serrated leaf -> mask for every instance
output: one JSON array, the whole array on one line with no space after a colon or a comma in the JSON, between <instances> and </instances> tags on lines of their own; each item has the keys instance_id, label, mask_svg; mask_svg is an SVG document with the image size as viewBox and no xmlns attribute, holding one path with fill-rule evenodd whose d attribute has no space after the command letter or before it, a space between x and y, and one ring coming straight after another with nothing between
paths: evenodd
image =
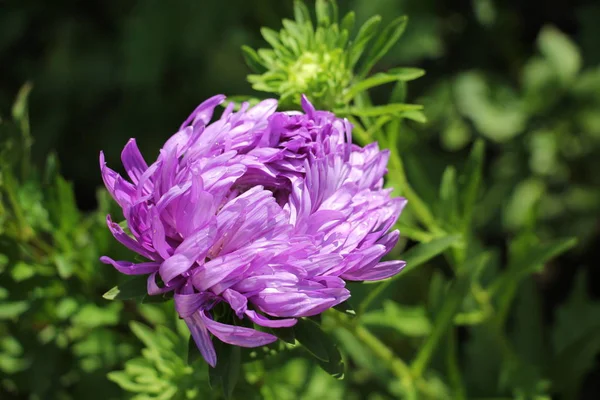
<instances>
[{"instance_id":1,"label":"serrated leaf","mask_svg":"<svg viewBox=\"0 0 600 400\"><path fill-rule=\"evenodd\" d=\"M147 276L141 275L132 278L123 283L112 288L103 295L103 298L110 300L125 300L137 298L141 298L147 295Z\"/></svg>"},{"instance_id":2,"label":"serrated leaf","mask_svg":"<svg viewBox=\"0 0 600 400\"><path fill-rule=\"evenodd\" d=\"M402 35L406 27L408 20L407 16L402 16L393 20L384 30L379 36L371 48L364 62L357 75L360 77L365 77L371 69L391 48L399 39Z\"/></svg>"}]
</instances>

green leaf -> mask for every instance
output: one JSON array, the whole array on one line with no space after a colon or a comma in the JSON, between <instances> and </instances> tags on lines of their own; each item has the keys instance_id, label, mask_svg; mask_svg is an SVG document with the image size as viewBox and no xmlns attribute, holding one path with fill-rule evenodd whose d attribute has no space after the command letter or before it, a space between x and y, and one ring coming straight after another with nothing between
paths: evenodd
<instances>
[{"instance_id":1,"label":"green leaf","mask_svg":"<svg viewBox=\"0 0 600 400\"><path fill-rule=\"evenodd\" d=\"M507 205L503 208L502 221L504 226L510 230L515 231L529 227L533 227L537 219L537 206L542 200L546 191L546 183L540 178L533 176L522 180L518 183L512 192Z\"/></svg>"},{"instance_id":2,"label":"green leaf","mask_svg":"<svg viewBox=\"0 0 600 400\"><path fill-rule=\"evenodd\" d=\"M298 0L294 0L294 15L295 19L299 24L303 25L308 23L312 25L310 12L304 1Z\"/></svg>"},{"instance_id":3,"label":"green leaf","mask_svg":"<svg viewBox=\"0 0 600 400\"><path fill-rule=\"evenodd\" d=\"M88 303L82 307L72 316L71 320L74 325L78 325L87 329L91 329L103 326L116 326L119 322L120 316L120 312L122 308L122 303L112 303L101 307L91 303Z\"/></svg>"},{"instance_id":4,"label":"green leaf","mask_svg":"<svg viewBox=\"0 0 600 400\"><path fill-rule=\"evenodd\" d=\"M280 339L287 343L291 344L295 344L296 341L295 336L294 328L292 327L289 327L285 328L277 328L271 329L271 332Z\"/></svg>"},{"instance_id":5,"label":"green leaf","mask_svg":"<svg viewBox=\"0 0 600 400\"><path fill-rule=\"evenodd\" d=\"M14 266L11 271L11 275L12 279L16 282L20 282L29 279L35 275L35 267L26 263L22 262L17 262Z\"/></svg>"},{"instance_id":6,"label":"green leaf","mask_svg":"<svg viewBox=\"0 0 600 400\"><path fill-rule=\"evenodd\" d=\"M587 283L586 274L583 270L577 274L570 296L566 302L558 308L552 333L552 347L556 355L549 367L550 376L554 385L562 393L564 398L579 398L579 389L587 373L593 368L595 359L600 351L600 302L592 300L587 292Z\"/></svg>"},{"instance_id":7,"label":"green leaf","mask_svg":"<svg viewBox=\"0 0 600 400\"><path fill-rule=\"evenodd\" d=\"M239 347L230 345L220 341L216 341L215 348L217 355L217 364L215 368L209 368L209 380L210 384L213 389L220 385L222 386L223 392L227 399L231 398L241 372L241 352Z\"/></svg>"},{"instance_id":8,"label":"green leaf","mask_svg":"<svg viewBox=\"0 0 600 400\"><path fill-rule=\"evenodd\" d=\"M414 307L401 305L390 300L385 300L383 304L383 309L371 311L365 314L361 317L361 321L365 324L371 326L387 327L395 330L406 336L417 337L425 336L430 334L432 327L426 311L423 306L418 306Z\"/></svg>"},{"instance_id":9,"label":"green leaf","mask_svg":"<svg viewBox=\"0 0 600 400\"><path fill-rule=\"evenodd\" d=\"M360 81L351 87L345 95L344 97L344 101L348 102L352 99L359 93L368 89L388 83L398 81L406 81L413 80L425 74L424 70L416 68L397 68L384 73L378 73L366 79Z\"/></svg>"},{"instance_id":10,"label":"green leaf","mask_svg":"<svg viewBox=\"0 0 600 400\"><path fill-rule=\"evenodd\" d=\"M0 320L8 319L12 319L17 317L29 309L30 304L26 301L16 301L12 302L6 302L0 303Z\"/></svg>"},{"instance_id":11,"label":"green leaf","mask_svg":"<svg viewBox=\"0 0 600 400\"><path fill-rule=\"evenodd\" d=\"M458 197L456 179L456 171L453 166L448 166L444 171L440 187L439 200L440 198L439 207L438 219L446 222L449 228L456 228L456 224L459 218L458 211Z\"/></svg>"},{"instance_id":12,"label":"green leaf","mask_svg":"<svg viewBox=\"0 0 600 400\"><path fill-rule=\"evenodd\" d=\"M19 125L21 129L22 134L27 138L29 138L29 134L28 109L27 111L28 100L30 93L33 88L33 86L30 82L26 82L20 89L18 93L14 104L12 108L12 114L13 118ZM32 143L26 143L26 145L30 145Z\"/></svg>"},{"instance_id":13,"label":"green leaf","mask_svg":"<svg viewBox=\"0 0 600 400\"><path fill-rule=\"evenodd\" d=\"M569 37L554 27L550 26L546 26L541 31L538 37L537 42L540 51L553 67L560 79L564 82L574 79L582 66L582 59L579 50L575 44L571 41Z\"/></svg>"},{"instance_id":14,"label":"green leaf","mask_svg":"<svg viewBox=\"0 0 600 400\"><path fill-rule=\"evenodd\" d=\"M296 338L310 354L314 356L320 367L336 379L343 379L345 367L342 356L338 349L337 345L329 335L322 331L318 324L311 320L306 318L300 318L294 328Z\"/></svg>"},{"instance_id":15,"label":"green leaf","mask_svg":"<svg viewBox=\"0 0 600 400\"><path fill-rule=\"evenodd\" d=\"M326 0L316 0L315 7L317 22L319 26L328 27L333 21L330 8L330 2Z\"/></svg>"},{"instance_id":16,"label":"green leaf","mask_svg":"<svg viewBox=\"0 0 600 400\"><path fill-rule=\"evenodd\" d=\"M338 311L347 315L352 318L356 317L356 313L354 309L350 304L349 301L346 301L333 307L334 310Z\"/></svg>"},{"instance_id":17,"label":"green leaf","mask_svg":"<svg viewBox=\"0 0 600 400\"><path fill-rule=\"evenodd\" d=\"M367 297L361 302L359 309L359 314L362 315L366 312L373 301L378 297L397 279L403 276L410 271L416 268L442 253L461 239L461 235L450 235L435 239L429 242L420 244L415 246L401 256L405 260L406 265L399 275L393 277L378 284L376 288L370 291Z\"/></svg>"},{"instance_id":18,"label":"green leaf","mask_svg":"<svg viewBox=\"0 0 600 400\"><path fill-rule=\"evenodd\" d=\"M460 199L463 224L463 231L466 231L471 222L474 208L479 195L482 177L484 154L484 140L478 139L473 146L471 151L465 168L459 179L460 191L461 194Z\"/></svg>"},{"instance_id":19,"label":"green leaf","mask_svg":"<svg viewBox=\"0 0 600 400\"><path fill-rule=\"evenodd\" d=\"M494 141L500 143L508 141L524 131L528 120L528 116L523 105L523 100L508 86L491 85L485 75L478 71L470 71L461 74L455 79L453 85L454 101L459 112L470 119L481 134Z\"/></svg>"},{"instance_id":20,"label":"green leaf","mask_svg":"<svg viewBox=\"0 0 600 400\"><path fill-rule=\"evenodd\" d=\"M345 31L351 32L354 26L355 22L355 13L354 11L350 11L345 15L340 23L340 30L342 31L347 30Z\"/></svg>"},{"instance_id":21,"label":"green leaf","mask_svg":"<svg viewBox=\"0 0 600 400\"><path fill-rule=\"evenodd\" d=\"M353 42L349 48L348 52L349 62L349 68L353 68L356 64L360 58L363 53L365 48L374 36L381 21L381 17L377 15L367 20L361 27L358 33Z\"/></svg>"},{"instance_id":22,"label":"green leaf","mask_svg":"<svg viewBox=\"0 0 600 400\"><path fill-rule=\"evenodd\" d=\"M267 69L264 64L261 58L254 49L244 44L241 48L244 59L246 63L251 70L256 73L261 74L267 71Z\"/></svg>"},{"instance_id":23,"label":"green leaf","mask_svg":"<svg viewBox=\"0 0 600 400\"><path fill-rule=\"evenodd\" d=\"M403 254L402 258L406 261L406 266L401 274L406 274L407 272L412 270L427 262L445 251L451 246L456 244L461 240L461 235L449 235L434 239L429 242L416 245Z\"/></svg>"},{"instance_id":24,"label":"green leaf","mask_svg":"<svg viewBox=\"0 0 600 400\"><path fill-rule=\"evenodd\" d=\"M359 71L358 76L365 78L371 69L391 48L399 39L402 35L406 27L408 20L407 16L401 16L392 21L379 36L371 48L362 66Z\"/></svg>"},{"instance_id":25,"label":"green leaf","mask_svg":"<svg viewBox=\"0 0 600 400\"><path fill-rule=\"evenodd\" d=\"M507 315L511 303L518 287L522 279L535 272L540 270L546 262L572 248L577 244L576 238L567 238L554 240L546 243L532 243L527 234L518 238L511 243L511 255L508 267L503 273L500 278L496 279L489 289L490 295L498 295L498 313L500 321L504 321Z\"/></svg>"},{"instance_id":26,"label":"green leaf","mask_svg":"<svg viewBox=\"0 0 600 400\"><path fill-rule=\"evenodd\" d=\"M334 109L334 113L342 115L353 115L361 117L376 117L384 115L392 115L403 116L405 112L412 111L418 111L422 109L422 105L408 104L387 104L389 105L358 107L353 107Z\"/></svg>"},{"instance_id":27,"label":"green leaf","mask_svg":"<svg viewBox=\"0 0 600 400\"><path fill-rule=\"evenodd\" d=\"M299 343L301 343L307 351L320 360L327 362L329 361L329 352L326 346L329 344L327 336L321 329L318 324L311 320L306 318L299 318L297 323L294 327L295 336Z\"/></svg>"},{"instance_id":28,"label":"green leaf","mask_svg":"<svg viewBox=\"0 0 600 400\"><path fill-rule=\"evenodd\" d=\"M108 300L125 300L144 297L147 293L147 275L141 275L132 278L121 284L114 287L105 293L102 297Z\"/></svg>"},{"instance_id":29,"label":"green leaf","mask_svg":"<svg viewBox=\"0 0 600 400\"><path fill-rule=\"evenodd\" d=\"M440 340L451 324L455 315L459 310L464 298L469 290L471 283L471 277L467 274L460 274L452 283L441 307L435 318L432 331L425 342L421 347L416 357L411 366L412 372L417 376L421 376L434 353ZM466 261L465 265L461 266L460 270L475 270L488 261L489 257L489 253L483 253Z\"/></svg>"}]
</instances>

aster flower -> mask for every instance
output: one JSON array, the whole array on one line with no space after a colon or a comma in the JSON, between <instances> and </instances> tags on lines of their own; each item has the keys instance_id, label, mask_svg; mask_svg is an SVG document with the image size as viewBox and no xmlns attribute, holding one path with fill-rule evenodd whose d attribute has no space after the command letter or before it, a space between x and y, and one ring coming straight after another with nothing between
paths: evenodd
<instances>
[{"instance_id":1,"label":"aster flower","mask_svg":"<svg viewBox=\"0 0 600 400\"><path fill-rule=\"evenodd\" d=\"M399 232L390 230L405 204L404 198L390 198L390 190L383 189L383 179L389 154L374 143L362 148L351 143L351 124L328 112L315 110L306 98L302 98L303 112L277 112L276 100L266 100L251 108L246 103L235 113L233 104L228 105L219 119L211 123L214 109L226 99L221 94L202 103L163 146L156 161L148 166L132 138L123 149L122 162L129 178L125 179L106 166L102 152L100 158L102 178L110 193L122 208L129 232L107 217L108 226L115 238L148 261L137 263L102 257L101 261L128 275L148 275L148 295L173 292L176 311L185 321L202 355L211 366L216 366L216 356L210 334L228 344L246 347L262 346L277 340L276 336L244 326L218 322L211 311L219 302L227 305L239 320L270 328L291 327L301 317L316 315L348 299L351 295L344 285L346 280L362 281L383 279L398 273L404 265L403 261L379 261L397 243Z\"/></svg>"}]
</instances>

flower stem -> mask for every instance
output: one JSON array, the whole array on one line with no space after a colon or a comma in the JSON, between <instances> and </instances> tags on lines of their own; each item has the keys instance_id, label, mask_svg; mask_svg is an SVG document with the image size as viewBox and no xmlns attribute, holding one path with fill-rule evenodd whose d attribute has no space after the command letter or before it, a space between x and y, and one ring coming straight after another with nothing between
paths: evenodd
<instances>
[{"instance_id":1,"label":"flower stem","mask_svg":"<svg viewBox=\"0 0 600 400\"><path fill-rule=\"evenodd\" d=\"M395 355L393 351L374 335L365 327L359 324L350 322L345 318L339 316L335 318L341 325L372 351L375 356L384 364L386 368L396 376L406 393L406 399L417 399L417 393L409 366L401 359Z\"/></svg>"}]
</instances>

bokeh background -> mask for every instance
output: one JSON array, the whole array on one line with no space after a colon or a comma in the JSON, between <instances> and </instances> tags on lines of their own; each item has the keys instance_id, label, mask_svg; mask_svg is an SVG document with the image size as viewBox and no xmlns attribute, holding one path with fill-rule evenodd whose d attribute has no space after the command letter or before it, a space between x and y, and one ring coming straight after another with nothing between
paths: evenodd
<instances>
[{"instance_id":1,"label":"bokeh background","mask_svg":"<svg viewBox=\"0 0 600 400\"><path fill-rule=\"evenodd\" d=\"M542 237L573 236L580 238L577 248L549 264L534 280L542 295L542 316L545 326L552 325L580 275L586 293L594 299L600 296L598 261L600 254L600 2L592 0L560 1L434 0L340 0L340 10L355 10L359 24L376 13L388 21L405 13L410 19L405 35L377 68L384 69L398 65L424 68L428 74L409 85L409 102L425 104L426 124L410 123L401 148L412 183L425 199L436 199L429 187L436 187L445 165L463 163L472 141L482 136L488 143L485 176L487 194L482 200L480 221L482 241L502 247L519 229L534 228ZM96 208L96 190L101 183L97 159L100 149L105 151L108 163L117 166L121 148L133 136L149 159L200 101L215 94L252 94L239 46L264 46L259 30L262 25L279 30L281 18L292 16L292 1L271 0L203 0L20 1L0 0L0 111L6 116L19 89L27 80L34 85L30 98L30 121L34 139L33 156L41 168L49 152L57 152L63 175L74 184L77 203L84 211ZM583 385L582 398L600 398L600 361L594 358ZM600 307L591 305L575 322L600 320ZM374 93L375 101L384 102L388 94L386 87ZM427 169L410 167L418 162Z\"/></svg>"}]
</instances>

